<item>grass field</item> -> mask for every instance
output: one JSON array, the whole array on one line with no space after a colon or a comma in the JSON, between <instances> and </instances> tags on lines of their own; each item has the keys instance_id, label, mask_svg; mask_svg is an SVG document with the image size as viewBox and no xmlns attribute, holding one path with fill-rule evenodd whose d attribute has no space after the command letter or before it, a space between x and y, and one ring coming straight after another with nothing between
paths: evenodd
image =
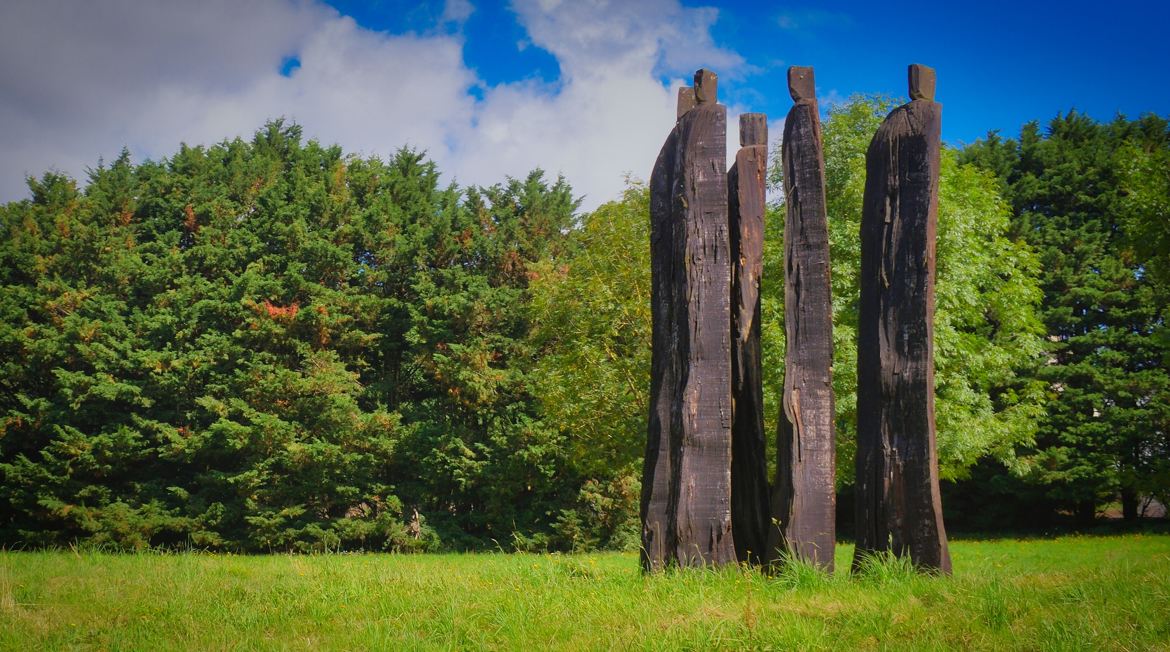
<instances>
[{"instance_id":1,"label":"grass field","mask_svg":"<svg viewBox=\"0 0 1170 652\"><path fill-rule=\"evenodd\" d=\"M198 554L0 553L0 648L7 650L73 649L160 650L350 649L357 650L472 649L779 649L897 649L1170 650L1170 535L1156 535L952 542L954 578L919 577L897 563L878 565L862 576L826 576L801 568L771 579L736 569L642 577L631 554L556 555L504 554L395 556L389 555L244 556ZM847 567L852 547L842 545L837 550L839 567Z\"/></svg>"}]
</instances>

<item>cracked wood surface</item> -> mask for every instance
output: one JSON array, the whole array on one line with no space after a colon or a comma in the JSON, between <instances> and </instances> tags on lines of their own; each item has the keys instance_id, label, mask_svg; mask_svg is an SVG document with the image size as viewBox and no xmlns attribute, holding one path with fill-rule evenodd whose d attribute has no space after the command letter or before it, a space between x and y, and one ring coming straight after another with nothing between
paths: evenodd
<instances>
[{"instance_id":1,"label":"cracked wood surface","mask_svg":"<svg viewBox=\"0 0 1170 652\"><path fill-rule=\"evenodd\" d=\"M951 565L943 521L939 491L934 406L933 332L937 199L939 176L941 105L927 99L916 99L892 111L875 134L867 153L867 174L861 231L861 293L858 336L858 433L856 501L857 539L854 567L868 554L890 550L925 570L950 573ZM922 88L933 90L933 70L919 66L910 70L911 92L923 96Z\"/></svg>"},{"instance_id":2,"label":"cracked wood surface","mask_svg":"<svg viewBox=\"0 0 1170 652\"><path fill-rule=\"evenodd\" d=\"M760 282L762 271L767 165L767 123L765 114L753 113L740 116L740 149L728 174L728 187L731 257L731 313L732 405L733 409L731 483L732 526L738 562L758 564L764 557L767 544L769 517L769 493L764 434L764 419L760 333Z\"/></svg>"},{"instance_id":3,"label":"cracked wood surface","mask_svg":"<svg viewBox=\"0 0 1170 652\"><path fill-rule=\"evenodd\" d=\"M701 69L695 73L695 86L679 92L677 124L664 144L651 175L652 368L650 404L641 501L643 569L652 571L674 564L685 566L719 565L736 562L731 521L731 455L730 256L726 167L726 108L716 103L717 75Z\"/></svg>"},{"instance_id":4,"label":"cracked wood surface","mask_svg":"<svg viewBox=\"0 0 1170 652\"><path fill-rule=\"evenodd\" d=\"M672 406L675 399L679 362L677 356L677 330L672 323L674 317L672 291L674 252L674 222L671 208L678 129L677 124L667 138L656 161L650 179L651 259L651 302L652 334L651 379L647 441L642 477L641 511L641 561L644 570L651 571L663 568L673 556L674 540L670 516ZM693 107L693 90L688 88L679 93L680 117Z\"/></svg>"},{"instance_id":5,"label":"cracked wood surface","mask_svg":"<svg viewBox=\"0 0 1170 652\"><path fill-rule=\"evenodd\" d=\"M675 322L679 335L677 342L680 365L677 425L677 437L672 437L671 464L676 471L671 502L675 527L675 558L681 566L719 565L736 562L731 524L730 497L731 440L730 275L726 165L726 108L714 102L714 75L704 70L696 74L696 97L699 103L679 120L674 174L673 203L675 240L673 278Z\"/></svg>"},{"instance_id":6,"label":"cracked wood surface","mask_svg":"<svg viewBox=\"0 0 1170 652\"><path fill-rule=\"evenodd\" d=\"M789 71L790 93L796 102L786 118L782 154L786 215L784 236L785 254L785 319L786 345L784 390L777 431L778 463L772 498L772 515L775 525L770 528L768 545L769 561L775 562L783 555L791 555L831 571L834 567L835 533L835 456L834 403L831 374L832 352L832 316L828 230L820 124L811 68L792 67Z\"/></svg>"}]
</instances>

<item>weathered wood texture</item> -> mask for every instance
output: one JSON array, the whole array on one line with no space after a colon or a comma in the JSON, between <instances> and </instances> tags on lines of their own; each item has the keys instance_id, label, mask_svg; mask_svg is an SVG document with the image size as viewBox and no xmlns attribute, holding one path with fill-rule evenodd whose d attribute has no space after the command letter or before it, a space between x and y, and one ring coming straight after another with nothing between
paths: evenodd
<instances>
[{"instance_id":1,"label":"weathered wood texture","mask_svg":"<svg viewBox=\"0 0 1170 652\"><path fill-rule=\"evenodd\" d=\"M647 443L644 461L641 501L641 560L644 571L652 571L664 568L673 556L674 546L673 527L670 516L672 407L675 401L679 362L677 358L677 328L673 327L673 304L674 228L672 208L673 183L678 133L677 124L664 143L650 177L651 261L651 301L652 335L650 401ZM687 88L689 100L679 90L679 117L693 106L693 90Z\"/></svg>"},{"instance_id":2,"label":"weathered wood texture","mask_svg":"<svg viewBox=\"0 0 1170 652\"><path fill-rule=\"evenodd\" d=\"M674 319L679 335L677 343L681 364L678 382L681 391L677 404L680 416L670 460L675 471L671 502L675 526L675 557L681 566L719 565L736 562L730 511L731 428L730 327L730 274L726 164L726 108L715 103L715 74L701 69L694 75L697 104L679 120L673 185L674 239Z\"/></svg>"},{"instance_id":3,"label":"weathered wood texture","mask_svg":"<svg viewBox=\"0 0 1170 652\"><path fill-rule=\"evenodd\" d=\"M678 91L676 114L676 120L680 119L696 105L694 88L690 87L681 87Z\"/></svg>"},{"instance_id":4,"label":"weathered wood texture","mask_svg":"<svg viewBox=\"0 0 1170 652\"><path fill-rule=\"evenodd\" d=\"M835 536L835 456L834 403L831 374L832 352L832 317L829 248L821 132L811 68L794 67L789 70L790 93L796 102L786 118L782 151L783 179L787 212L784 235L785 253L785 324L786 338L785 383L777 436L778 463L772 500L772 517L776 525L769 530L769 562L787 554L831 571L834 566Z\"/></svg>"},{"instance_id":5,"label":"weathered wood texture","mask_svg":"<svg viewBox=\"0 0 1170 652\"><path fill-rule=\"evenodd\" d=\"M934 407L933 331L937 200L939 173L941 108L921 90L934 87L932 70L924 67L910 67L911 94L923 96L892 111L875 134L867 153L867 173L861 230L861 263L858 359L857 542L854 567L866 556L887 549L910 558L918 568L950 574L951 564L943 522L938 481Z\"/></svg>"},{"instance_id":6,"label":"weathered wood texture","mask_svg":"<svg viewBox=\"0 0 1170 652\"><path fill-rule=\"evenodd\" d=\"M760 112L740 115L740 149L728 174L728 188L731 259L731 306L732 412L731 510L736 556L741 563L759 564L764 557L767 543L769 517L768 507L769 495L765 447L760 330L760 300L768 154L766 116Z\"/></svg>"},{"instance_id":7,"label":"weathered wood texture","mask_svg":"<svg viewBox=\"0 0 1170 652\"><path fill-rule=\"evenodd\" d=\"M717 77L702 69L695 74L695 88L679 91L677 124L663 146L651 176L652 368L650 409L641 505L643 569L650 571L674 564L685 566L717 565L736 562L731 520L731 450L730 261L726 161L726 109L715 103Z\"/></svg>"}]
</instances>

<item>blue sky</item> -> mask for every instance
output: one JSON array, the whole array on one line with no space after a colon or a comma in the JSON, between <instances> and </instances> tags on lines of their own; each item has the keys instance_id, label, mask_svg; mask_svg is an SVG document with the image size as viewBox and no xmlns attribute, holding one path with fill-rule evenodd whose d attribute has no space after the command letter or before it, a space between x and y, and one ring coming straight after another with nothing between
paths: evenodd
<instances>
[{"instance_id":1,"label":"blue sky","mask_svg":"<svg viewBox=\"0 0 1170 652\"><path fill-rule=\"evenodd\" d=\"M1073 108L1105 121L1120 113L1133 117L1148 112L1170 114L1170 2L1000 2L939 2L682 2L685 7L717 7L718 18L710 30L716 43L741 54L750 68L723 84L726 99L779 118L790 108L784 73L789 65L814 65L822 102L840 100L856 93L905 96L905 67L912 62L934 66L939 74L938 101L945 103L944 140L955 145L972 142L993 129L1014 136L1025 121L1046 121ZM478 2L463 28L465 60L488 85L533 78L554 84L560 76L556 58L540 47L517 47L527 41L527 33L505 1ZM366 27L393 32L429 30L444 10L445 2L335 0L328 3ZM659 71L664 84L677 71Z\"/></svg>"},{"instance_id":2,"label":"blue sky","mask_svg":"<svg viewBox=\"0 0 1170 652\"><path fill-rule=\"evenodd\" d=\"M784 80L788 65L814 65L823 108L859 92L904 96L907 63L925 63L938 69L938 100L944 104L943 139L954 145L971 142L994 128L1011 137L1026 120L1046 121L1073 108L1105 121L1117 114L1169 113L1170 4L1158 2L1087 3L701 2L670 0L431 0L426 2L331 0L120 0L116 2L5 0L0 3L0 202L25 197L24 176L55 168L82 180L88 168L128 147L136 160L169 156L181 143L204 144L253 133L268 118L285 117L302 125L306 134L360 155L388 156L403 145L425 150L450 181L490 185L538 166L566 176L590 208L619 195L627 175L644 179L673 118L674 90L702 65L721 73L720 99L729 106L731 125L740 111L767 112L775 144L790 104Z\"/></svg>"}]
</instances>

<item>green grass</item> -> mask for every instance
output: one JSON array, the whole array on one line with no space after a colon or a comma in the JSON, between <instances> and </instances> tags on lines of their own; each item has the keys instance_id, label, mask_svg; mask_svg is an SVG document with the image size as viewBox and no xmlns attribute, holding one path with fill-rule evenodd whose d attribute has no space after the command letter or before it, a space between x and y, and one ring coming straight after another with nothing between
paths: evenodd
<instances>
[{"instance_id":1,"label":"green grass","mask_svg":"<svg viewBox=\"0 0 1170 652\"><path fill-rule=\"evenodd\" d=\"M780 649L936 649L1131 650L1170 649L1170 535L952 542L954 578L918 576L897 562L882 564L861 576L827 576L802 567L772 578L738 570L676 572L648 578L638 573L636 556L627 554L558 555L500 554L400 556L386 555L252 556L196 554L0 553L0 648L8 650L71 649L149 650L292 649L412 650L417 649ZM838 567L848 568L851 546L838 547Z\"/></svg>"}]
</instances>

